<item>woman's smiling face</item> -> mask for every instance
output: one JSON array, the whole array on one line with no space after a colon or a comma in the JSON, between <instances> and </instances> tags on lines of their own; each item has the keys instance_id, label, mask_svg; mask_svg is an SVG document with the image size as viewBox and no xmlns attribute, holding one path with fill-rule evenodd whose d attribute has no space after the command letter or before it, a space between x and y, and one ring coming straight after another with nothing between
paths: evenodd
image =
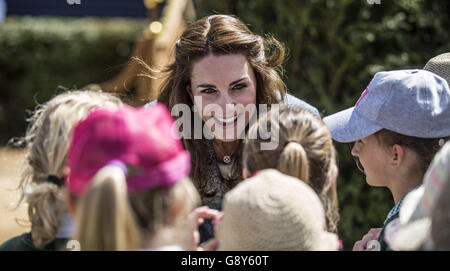
<instances>
[{"instance_id":1,"label":"woman's smiling face","mask_svg":"<svg viewBox=\"0 0 450 271\"><path fill-rule=\"evenodd\" d=\"M247 105L256 105L256 81L253 69L244 55L240 54L218 55L210 54L205 57L193 63L190 83L188 89L197 108L202 109L202 120L211 130L215 132L216 138L222 141L235 141L244 131L249 122L250 116L256 112L245 113L245 111L237 109L235 105L242 105L244 109ZM237 125L242 122L246 125ZM199 97L201 97L201 103L199 103Z\"/></svg>"}]
</instances>

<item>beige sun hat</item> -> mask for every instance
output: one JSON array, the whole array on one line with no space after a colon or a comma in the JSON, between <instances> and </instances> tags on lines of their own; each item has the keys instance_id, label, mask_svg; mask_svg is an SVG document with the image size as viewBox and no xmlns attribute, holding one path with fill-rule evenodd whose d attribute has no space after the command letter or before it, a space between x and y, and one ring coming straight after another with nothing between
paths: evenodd
<instances>
[{"instance_id":1,"label":"beige sun hat","mask_svg":"<svg viewBox=\"0 0 450 271\"><path fill-rule=\"evenodd\" d=\"M310 186L296 178L285 175L274 169L268 169L262 171L254 177L245 180L225 195L223 207L224 219L216 225L216 235L219 245L219 250L248 250L252 251L283 250L338 250L338 240L336 235L325 231L325 217L323 207L318 196Z\"/></svg>"},{"instance_id":2,"label":"beige sun hat","mask_svg":"<svg viewBox=\"0 0 450 271\"><path fill-rule=\"evenodd\" d=\"M450 86L450 52L447 52L434 57L429 60L426 64L423 69L434 73L445 79L448 83Z\"/></svg>"}]
</instances>

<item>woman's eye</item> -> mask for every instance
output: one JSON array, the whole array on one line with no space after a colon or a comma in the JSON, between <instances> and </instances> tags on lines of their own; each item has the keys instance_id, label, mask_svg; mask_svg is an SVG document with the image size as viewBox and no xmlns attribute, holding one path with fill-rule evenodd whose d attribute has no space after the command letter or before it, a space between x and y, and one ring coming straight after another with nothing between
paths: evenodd
<instances>
[{"instance_id":1,"label":"woman's eye","mask_svg":"<svg viewBox=\"0 0 450 271\"><path fill-rule=\"evenodd\" d=\"M213 89L204 89L200 92L203 94L210 94L215 92L215 90Z\"/></svg>"},{"instance_id":2,"label":"woman's eye","mask_svg":"<svg viewBox=\"0 0 450 271\"><path fill-rule=\"evenodd\" d=\"M239 90L247 87L247 85L245 84L239 84L235 85L232 89L235 90Z\"/></svg>"}]
</instances>

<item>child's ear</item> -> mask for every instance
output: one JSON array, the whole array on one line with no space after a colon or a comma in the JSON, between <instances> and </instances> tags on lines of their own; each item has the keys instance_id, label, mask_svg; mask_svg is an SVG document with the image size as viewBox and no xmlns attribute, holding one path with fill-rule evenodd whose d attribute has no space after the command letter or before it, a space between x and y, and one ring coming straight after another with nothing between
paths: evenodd
<instances>
[{"instance_id":1,"label":"child's ear","mask_svg":"<svg viewBox=\"0 0 450 271\"><path fill-rule=\"evenodd\" d=\"M391 154L390 164L395 167L396 167L400 166L404 159L404 156L405 152L403 147L397 144L392 145Z\"/></svg>"}]
</instances>

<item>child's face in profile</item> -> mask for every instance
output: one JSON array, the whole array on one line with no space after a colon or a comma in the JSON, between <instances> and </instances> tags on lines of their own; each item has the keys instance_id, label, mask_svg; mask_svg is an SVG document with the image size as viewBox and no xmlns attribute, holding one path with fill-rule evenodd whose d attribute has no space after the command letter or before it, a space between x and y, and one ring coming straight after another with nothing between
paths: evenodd
<instances>
[{"instance_id":1,"label":"child's face in profile","mask_svg":"<svg viewBox=\"0 0 450 271\"><path fill-rule=\"evenodd\" d=\"M355 142L351 151L351 154L359 160L364 170L366 176L366 180L369 185L374 186L386 186L389 179L386 171L388 162L390 157L384 148L378 140L375 135L371 135Z\"/></svg>"}]
</instances>

